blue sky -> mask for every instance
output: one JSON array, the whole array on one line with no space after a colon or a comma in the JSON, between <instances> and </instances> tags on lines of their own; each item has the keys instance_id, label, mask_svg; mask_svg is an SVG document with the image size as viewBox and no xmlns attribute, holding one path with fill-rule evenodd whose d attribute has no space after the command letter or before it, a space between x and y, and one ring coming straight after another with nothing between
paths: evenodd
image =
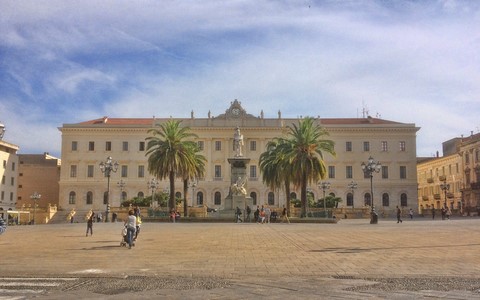
<instances>
[{"instance_id":1,"label":"blue sky","mask_svg":"<svg viewBox=\"0 0 480 300\"><path fill-rule=\"evenodd\" d=\"M367 1L246 1L180 1L176 0L154 1L18 1L0 0L0 120L7 128L4 140L20 146L20 153L49 153L60 156L61 136L57 128L66 123L74 123L102 117L189 117L192 109L199 118L224 113L232 100L238 99L249 114L258 115L263 109L265 117L276 117L279 109L284 117L317 116L328 118L348 118L361 116L362 109L366 108L372 116L405 123L414 123L421 128L417 140L417 156L430 156L441 149L441 142L480 130L480 1Z\"/></svg>"}]
</instances>

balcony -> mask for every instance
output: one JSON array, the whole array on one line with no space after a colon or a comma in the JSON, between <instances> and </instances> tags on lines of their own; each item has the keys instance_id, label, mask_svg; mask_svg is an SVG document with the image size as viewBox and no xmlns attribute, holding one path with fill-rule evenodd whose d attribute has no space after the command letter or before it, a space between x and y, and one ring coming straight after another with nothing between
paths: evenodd
<instances>
[{"instance_id":1,"label":"balcony","mask_svg":"<svg viewBox=\"0 0 480 300\"><path fill-rule=\"evenodd\" d=\"M433 183L434 181L434 179L432 178L427 178L427 183Z\"/></svg>"},{"instance_id":2,"label":"balcony","mask_svg":"<svg viewBox=\"0 0 480 300\"><path fill-rule=\"evenodd\" d=\"M454 198L454 193L450 192L448 192L447 195L448 198Z\"/></svg>"},{"instance_id":3,"label":"balcony","mask_svg":"<svg viewBox=\"0 0 480 300\"><path fill-rule=\"evenodd\" d=\"M441 199L441 194L434 194L434 199L438 200Z\"/></svg>"},{"instance_id":4,"label":"balcony","mask_svg":"<svg viewBox=\"0 0 480 300\"><path fill-rule=\"evenodd\" d=\"M422 195L422 200L424 201L428 201L429 199L429 197L424 195L423 197Z\"/></svg>"},{"instance_id":5,"label":"balcony","mask_svg":"<svg viewBox=\"0 0 480 300\"><path fill-rule=\"evenodd\" d=\"M446 181L446 176L445 175L441 175L440 177L439 175L439 181Z\"/></svg>"}]
</instances>

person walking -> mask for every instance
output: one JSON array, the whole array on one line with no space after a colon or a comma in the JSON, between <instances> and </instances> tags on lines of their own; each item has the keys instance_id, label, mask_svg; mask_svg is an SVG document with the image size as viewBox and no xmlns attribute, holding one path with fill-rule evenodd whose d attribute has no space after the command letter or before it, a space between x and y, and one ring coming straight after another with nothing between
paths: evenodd
<instances>
[{"instance_id":1,"label":"person walking","mask_svg":"<svg viewBox=\"0 0 480 300\"><path fill-rule=\"evenodd\" d=\"M244 221L249 222L251 222L250 216L251 214L251 210L250 206L247 205L246 212L246 220Z\"/></svg>"},{"instance_id":2,"label":"person walking","mask_svg":"<svg viewBox=\"0 0 480 300\"><path fill-rule=\"evenodd\" d=\"M93 234L93 224L95 216L95 213L92 211L90 211L87 216L87 226L86 235L87 237L90 230L91 237Z\"/></svg>"},{"instance_id":3,"label":"person walking","mask_svg":"<svg viewBox=\"0 0 480 300\"><path fill-rule=\"evenodd\" d=\"M241 218L242 213L239 207L237 205L235 213L236 219L236 223L243 222Z\"/></svg>"},{"instance_id":4,"label":"person walking","mask_svg":"<svg viewBox=\"0 0 480 300\"><path fill-rule=\"evenodd\" d=\"M133 242L134 237L136 230L136 218L133 210L130 210L128 214L128 216L125 222L125 225L127 229L127 240L129 245L129 249L131 249Z\"/></svg>"},{"instance_id":5,"label":"person walking","mask_svg":"<svg viewBox=\"0 0 480 300\"><path fill-rule=\"evenodd\" d=\"M4 233L6 231L7 227L5 220L4 221L3 217L0 216L0 235Z\"/></svg>"},{"instance_id":6,"label":"person walking","mask_svg":"<svg viewBox=\"0 0 480 300\"><path fill-rule=\"evenodd\" d=\"M258 204L257 207L254 213L254 221L258 223L259 219L260 211Z\"/></svg>"},{"instance_id":7,"label":"person walking","mask_svg":"<svg viewBox=\"0 0 480 300\"><path fill-rule=\"evenodd\" d=\"M282 222L281 220L282 224L285 220L288 222L289 225L290 223L286 207L284 206L283 205L282 216Z\"/></svg>"},{"instance_id":8,"label":"person walking","mask_svg":"<svg viewBox=\"0 0 480 300\"><path fill-rule=\"evenodd\" d=\"M413 219L413 210L414 209L410 208L409 213L410 219Z\"/></svg>"},{"instance_id":9,"label":"person walking","mask_svg":"<svg viewBox=\"0 0 480 300\"><path fill-rule=\"evenodd\" d=\"M267 223L271 223L271 210L267 204L265 207L265 222Z\"/></svg>"},{"instance_id":10,"label":"person walking","mask_svg":"<svg viewBox=\"0 0 480 300\"><path fill-rule=\"evenodd\" d=\"M396 209L397 217L397 223L401 223L403 222L401 218L401 210L397 205Z\"/></svg>"},{"instance_id":11,"label":"person walking","mask_svg":"<svg viewBox=\"0 0 480 300\"><path fill-rule=\"evenodd\" d=\"M432 220L436 219L435 218L435 209L433 205L431 210L432 214Z\"/></svg>"}]
</instances>

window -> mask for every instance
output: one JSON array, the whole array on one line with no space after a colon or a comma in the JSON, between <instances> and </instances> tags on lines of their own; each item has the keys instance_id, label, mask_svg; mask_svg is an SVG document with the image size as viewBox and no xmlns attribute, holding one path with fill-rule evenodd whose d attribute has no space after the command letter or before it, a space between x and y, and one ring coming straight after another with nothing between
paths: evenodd
<instances>
[{"instance_id":1,"label":"window","mask_svg":"<svg viewBox=\"0 0 480 300\"><path fill-rule=\"evenodd\" d=\"M215 141L215 151L221 151L221 141Z\"/></svg>"},{"instance_id":2,"label":"window","mask_svg":"<svg viewBox=\"0 0 480 300\"><path fill-rule=\"evenodd\" d=\"M12 162L12 171L15 171L15 162Z\"/></svg>"},{"instance_id":3,"label":"window","mask_svg":"<svg viewBox=\"0 0 480 300\"><path fill-rule=\"evenodd\" d=\"M138 177L140 178L144 178L144 176L145 166L143 165L139 165L138 168Z\"/></svg>"},{"instance_id":4,"label":"window","mask_svg":"<svg viewBox=\"0 0 480 300\"><path fill-rule=\"evenodd\" d=\"M9 200L12 201L13 201L13 192L10 192L10 195Z\"/></svg>"},{"instance_id":5,"label":"window","mask_svg":"<svg viewBox=\"0 0 480 300\"><path fill-rule=\"evenodd\" d=\"M387 193L383 193L382 196L382 206L387 207L389 206L389 195Z\"/></svg>"},{"instance_id":6,"label":"window","mask_svg":"<svg viewBox=\"0 0 480 300\"><path fill-rule=\"evenodd\" d=\"M1 191L1 200L3 201L4 200L5 192L3 191Z\"/></svg>"},{"instance_id":7,"label":"window","mask_svg":"<svg viewBox=\"0 0 480 300\"><path fill-rule=\"evenodd\" d=\"M197 145L199 150L202 151L204 150L204 141L197 141Z\"/></svg>"},{"instance_id":8,"label":"window","mask_svg":"<svg viewBox=\"0 0 480 300\"><path fill-rule=\"evenodd\" d=\"M470 158L469 160L469 154L467 153L465 153L465 165L466 163L468 166L469 163Z\"/></svg>"},{"instance_id":9,"label":"window","mask_svg":"<svg viewBox=\"0 0 480 300\"><path fill-rule=\"evenodd\" d=\"M15 178L13 177L11 177L11 185L14 186Z\"/></svg>"},{"instance_id":10,"label":"window","mask_svg":"<svg viewBox=\"0 0 480 300\"><path fill-rule=\"evenodd\" d=\"M6 169L7 163L7 161L5 160L3 160L3 168Z\"/></svg>"},{"instance_id":11,"label":"window","mask_svg":"<svg viewBox=\"0 0 480 300\"><path fill-rule=\"evenodd\" d=\"M108 202L109 198L108 200L109 196L107 191L105 192L104 193L103 200L103 204L106 205L107 205L109 201Z\"/></svg>"},{"instance_id":12,"label":"window","mask_svg":"<svg viewBox=\"0 0 480 300\"><path fill-rule=\"evenodd\" d=\"M137 196L139 199L143 199L144 197L144 193L143 192L139 192L138 191Z\"/></svg>"},{"instance_id":13,"label":"window","mask_svg":"<svg viewBox=\"0 0 480 300\"><path fill-rule=\"evenodd\" d=\"M253 205L257 205L257 194L255 192L251 192L250 195L250 196L252 199L252 203Z\"/></svg>"},{"instance_id":14,"label":"window","mask_svg":"<svg viewBox=\"0 0 480 300\"><path fill-rule=\"evenodd\" d=\"M203 192L198 192L197 195L197 205L203 205Z\"/></svg>"},{"instance_id":15,"label":"window","mask_svg":"<svg viewBox=\"0 0 480 300\"><path fill-rule=\"evenodd\" d=\"M94 177L94 165L88 165L87 168L87 177L91 178Z\"/></svg>"},{"instance_id":16,"label":"window","mask_svg":"<svg viewBox=\"0 0 480 300\"><path fill-rule=\"evenodd\" d=\"M256 141L250 141L250 151L256 151Z\"/></svg>"},{"instance_id":17,"label":"window","mask_svg":"<svg viewBox=\"0 0 480 300\"><path fill-rule=\"evenodd\" d=\"M268 195L268 205L274 205L275 203L275 197L273 192L269 192Z\"/></svg>"},{"instance_id":18,"label":"window","mask_svg":"<svg viewBox=\"0 0 480 300\"><path fill-rule=\"evenodd\" d=\"M217 191L216 193L215 191L214 198L214 205L221 205L221 193Z\"/></svg>"},{"instance_id":19,"label":"window","mask_svg":"<svg viewBox=\"0 0 480 300\"><path fill-rule=\"evenodd\" d=\"M214 172L215 178L221 178L222 176L221 170L221 166L219 165L215 165L215 167L213 168L215 168Z\"/></svg>"},{"instance_id":20,"label":"window","mask_svg":"<svg viewBox=\"0 0 480 300\"><path fill-rule=\"evenodd\" d=\"M346 152L351 152L352 150L352 143L351 141L347 141L346 144Z\"/></svg>"},{"instance_id":21,"label":"window","mask_svg":"<svg viewBox=\"0 0 480 300\"><path fill-rule=\"evenodd\" d=\"M346 178L349 179L353 178L353 167L351 166L346 166Z\"/></svg>"},{"instance_id":22,"label":"window","mask_svg":"<svg viewBox=\"0 0 480 300\"><path fill-rule=\"evenodd\" d=\"M111 141L107 141L105 145L105 151L111 151L111 144L112 146Z\"/></svg>"},{"instance_id":23,"label":"window","mask_svg":"<svg viewBox=\"0 0 480 300\"><path fill-rule=\"evenodd\" d=\"M328 178L333 179L335 178L335 166L328 166Z\"/></svg>"},{"instance_id":24,"label":"window","mask_svg":"<svg viewBox=\"0 0 480 300\"><path fill-rule=\"evenodd\" d=\"M73 178L77 177L77 166L75 165L71 165L70 172L70 177Z\"/></svg>"},{"instance_id":25,"label":"window","mask_svg":"<svg viewBox=\"0 0 480 300\"><path fill-rule=\"evenodd\" d=\"M406 151L406 145L405 141L400 141L399 144L399 150L402 152Z\"/></svg>"},{"instance_id":26,"label":"window","mask_svg":"<svg viewBox=\"0 0 480 300\"><path fill-rule=\"evenodd\" d=\"M6 179L5 175L4 174L2 177L2 183L4 186Z\"/></svg>"},{"instance_id":27,"label":"window","mask_svg":"<svg viewBox=\"0 0 480 300\"><path fill-rule=\"evenodd\" d=\"M366 193L364 196L364 205L367 206L371 206L371 197L370 193Z\"/></svg>"},{"instance_id":28,"label":"window","mask_svg":"<svg viewBox=\"0 0 480 300\"><path fill-rule=\"evenodd\" d=\"M480 150L476 150L475 153L475 163L478 163L480 159Z\"/></svg>"},{"instance_id":29,"label":"window","mask_svg":"<svg viewBox=\"0 0 480 300\"><path fill-rule=\"evenodd\" d=\"M124 165L122 165L121 168L121 177L128 177L128 166Z\"/></svg>"},{"instance_id":30,"label":"window","mask_svg":"<svg viewBox=\"0 0 480 300\"><path fill-rule=\"evenodd\" d=\"M76 141L72 141L71 146L71 151L77 151L78 146L78 142Z\"/></svg>"},{"instance_id":31,"label":"window","mask_svg":"<svg viewBox=\"0 0 480 300\"><path fill-rule=\"evenodd\" d=\"M89 143L88 150L90 151L94 151L95 149L95 142L91 141Z\"/></svg>"},{"instance_id":32,"label":"window","mask_svg":"<svg viewBox=\"0 0 480 300\"><path fill-rule=\"evenodd\" d=\"M140 141L139 144L139 151L145 151L145 142L144 141Z\"/></svg>"},{"instance_id":33,"label":"window","mask_svg":"<svg viewBox=\"0 0 480 300\"><path fill-rule=\"evenodd\" d=\"M89 205L93 204L93 194L90 190L88 193L87 191L86 200L86 204Z\"/></svg>"},{"instance_id":34,"label":"window","mask_svg":"<svg viewBox=\"0 0 480 300\"><path fill-rule=\"evenodd\" d=\"M383 152L387 152L388 150L388 145L387 141L382 141L381 144L381 151Z\"/></svg>"},{"instance_id":35,"label":"window","mask_svg":"<svg viewBox=\"0 0 480 300\"><path fill-rule=\"evenodd\" d=\"M257 170L255 165L251 165L250 168L250 178L255 178L256 180L257 176Z\"/></svg>"},{"instance_id":36,"label":"window","mask_svg":"<svg viewBox=\"0 0 480 300\"><path fill-rule=\"evenodd\" d=\"M366 142L363 142L363 151L365 152L369 152L370 150L370 143L368 141L364 141Z\"/></svg>"},{"instance_id":37,"label":"window","mask_svg":"<svg viewBox=\"0 0 480 300\"><path fill-rule=\"evenodd\" d=\"M347 206L353 206L353 195L352 193L348 193L347 196Z\"/></svg>"},{"instance_id":38,"label":"window","mask_svg":"<svg viewBox=\"0 0 480 300\"><path fill-rule=\"evenodd\" d=\"M402 193L400 198L401 206L404 207L408 206L407 195L404 193Z\"/></svg>"},{"instance_id":39,"label":"window","mask_svg":"<svg viewBox=\"0 0 480 300\"><path fill-rule=\"evenodd\" d=\"M382 179L388 179L388 166L382 166L381 169Z\"/></svg>"},{"instance_id":40,"label":"window","mask_svg":"<svg viewBox=\"0 0 480 300\"><path fill-rule=\"evenodd\" d=\"M127 198L127 193L124 191L122 191L121 196L121 201L124 202Z\"/></svg>"},{"instance_id":41,"label":"window","mask_svg":"<svg viewBox=\"0 0 480 300\"><path fill-rule=\"evenodd\" d=\"M72 190L69 194L69 204L75 204L76 200L76 193L73 191Z\"/></svg>"},{"instance_id":42,"label":"window","mask_svg":"<svg viewBox=\"0 0 480 300\"><path fill-rule=\"evenodd\" d=\"M123 141L122 144L122 151L128 151L129 146L127 141Z\"/></svg>"},{"instance_id":43,"label":"window","mask_svg":"<svg viewBox=\"0 0 480 300\"><path fill-rule=\"evenodd\" d=\"M400 179L406 179L407 177L407 171L406 166L400 166Z\"/></svg>"}]
</instances>

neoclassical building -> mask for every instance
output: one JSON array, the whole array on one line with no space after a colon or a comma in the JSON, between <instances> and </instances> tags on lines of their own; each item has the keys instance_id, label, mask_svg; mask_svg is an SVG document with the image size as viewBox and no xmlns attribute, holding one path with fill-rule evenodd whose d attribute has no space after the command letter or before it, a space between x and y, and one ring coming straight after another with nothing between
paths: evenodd
<instances>
[{"instance_id":1,"label":"neoclassical building","mask_svg":"<svg viewBox=\"0 0 480 300\"><path fill-rule=\"evenodd\" d=\"M4 140L3 139L5 128L4 124L0 124L0 159L2 162L2 166L0 169L1 182L0 185L0 211L13 210L15 209L15 204L17 200L17 192L18 170L18 153L19 147Z\"/></svg>"},{"instance_id":2,"label":"neoclassical building","mask_svg":"<svg viewBox=\"0 0 480 300\"><path fill-rule=\"evenodd\" d=\"M62 164L59 191L60 208L67 210L74 208L78 210L106 210L106 190L110 190L110 206L118 207L122 199L152 195L148 182L153 178L148 172L146 152L146 139L149 135L147 131L156 125L173 118L103 118L72 124L64 124L59 129L62 135ZM326 138L335 141L336 158L325 154L330 188L326 192L344 199L340 206L359 208L370 204L372 199L370 178L364 175L361 166L370 156L382 164L381 170L373 176L373 202L378 211L392 211L397 205L417 209L416 132L420 129L414 125L369 117L362 118L316 118L317 123L327 129L330 135ZM281 112L274 118L266 118L262 110L255 116L247 112L240 102L235 99L223 114L214 116L209 112L207 117L198 118L192 110L190 118L181 119L183 126L188 126L198 137L196 141L207 160L205 176L192 186L186 198L188 206L206 206L221 209L225 207L225 198L229 192L231 180L229 158L235 157L234 134L236 127L240 128L244 140L242 156L248 158L246 190L256 205L267 204L274 207L281 207L286 203L283 190L270 190L262 182L259 166L259 158L268 141L285 134L287 127L298 123L299 118L283 118ZM111 173L110 185L99 167L108 157L119 163L117 171ZM309 186L316 200L323 197L323 192L316 182ZM178 197L184 198L182 181L178 180L175 191ZM157 191L168 189L168 180L162 180ZM293 198L300 198L299 189L292 188ZM357 187L353 190L347 186L354 181Z\"/></svg>"}]
</instances>

